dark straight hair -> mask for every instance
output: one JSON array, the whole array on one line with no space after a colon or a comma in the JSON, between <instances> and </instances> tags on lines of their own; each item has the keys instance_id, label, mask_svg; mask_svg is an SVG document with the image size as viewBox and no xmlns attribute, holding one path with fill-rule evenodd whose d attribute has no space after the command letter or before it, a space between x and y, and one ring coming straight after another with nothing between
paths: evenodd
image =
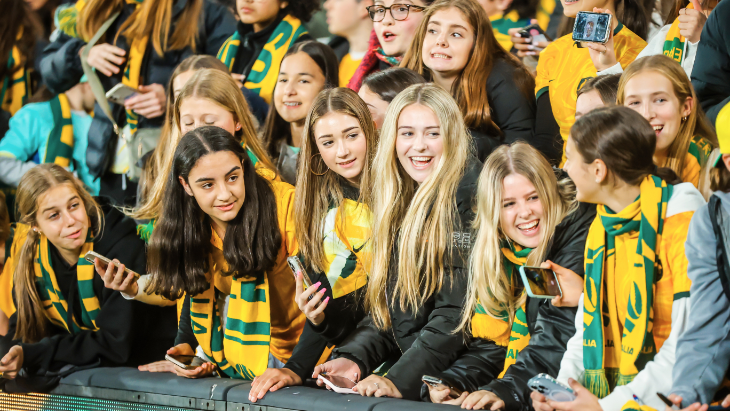
<instances>
[{"instance_id":1,"label":"dark straight hair","mask_svg":"<svg viewBox=\"0 0 730 411\"><path fill-rule=\"evenodd\" d=\"M402 91L412 85L417 84L426 83L425 77L410 69L402 67L395 67L380 71L374 72L366 77L362 84L363 87L367 86L370 91L378 95L380 99L389 103Z\"/></svg>"},{"instance_id":2,"label":"dark straight hair","mask_svg":"<svg viewBox=\"0 0 730 411\"><path fill-rule=\"evenodd\" d=\"M309 40L294 44L287 52L282 59L282 63L288 56L301 52L304 52L315 62L322 72L325 78L325 84L324 89L338 87L339 81L339 66L337 58L334 52L329 46L314 40ZM262 142L266 151L274 162L278 162L279 154L280 141L291 141L291 129L289 123L280 116L275 107L273 94L262 135Z\"/></svg>"},{"instance_id":3,"label":"dark straight hair","mask_svg":"<svg viewBox=\"0 0 730 411\"><path fill-rule=\"evenodd\" d=\"M647 41L650 21L650 16L653 10L646 10L643 2L639 0L615 0L615 9L619 17L619 21L634 33L643 39Z\"/></svg>"},{"instance_id":4,"label":"dark straight hair","mask_svg":"<svg viewBox=\"0 0 730 411\"><path fill-rule=\"evenodd\" d=\"M638 185L647 175L652 174L664 179L668 184L676 184L681 183L675 172L668 168L657 168L652 160L656 146L656 135L651 125L637 112L627 107L619 106L614 106L595 109L577 120L570 130L570 137L586 163L590 163L597 159L602 160L613 175L630 185Z\"/></svg>"},{"instance_id":5,"label":"dark straight hair","mask_svg":"<svg viewBox=\"0 0 730 411\"><path fill-rule=\"evenodd\" d=\"M616 104L619 82L622 74L614 74L612 75L603 75L591 78L577 91L577 97L595 90L597 91L603 103L607 106L612 106Z\"/></svg>"},{"instance_id":6,"label":"dark straight hair","mask_svg":"<svg viewBox=\"0 0 730 411\"><path fill-rule=\"evenodd\" d=\"M239 142L229 132L214 126L205 126L186 133L176 148L164 196L162 213L151 237L148 253L148 267L153 279L145 291L173 300L180 298L182 294L197 295L207 290L210 284L205 274L210 270L208 256L212 250L211 238L212 232L210 218L202 211L193 197L188 195L179 181L179 176L187 182L191 171L202 157L219 152L233 152L241 161L245 191L245 200L237 216L229 222L223 242L223 254L230 269L222 275L231 275L235 278L260 276L275 265L282 239L278 224L276 198L267 180L256 172L253 164Z\"/></svg>"}]
</instances>

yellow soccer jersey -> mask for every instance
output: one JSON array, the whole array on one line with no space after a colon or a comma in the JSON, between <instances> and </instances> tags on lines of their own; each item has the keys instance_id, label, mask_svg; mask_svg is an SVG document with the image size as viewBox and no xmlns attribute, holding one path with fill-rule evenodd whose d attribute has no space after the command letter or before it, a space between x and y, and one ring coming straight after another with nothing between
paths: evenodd
<instances>
[{"instance_id":1,"label":"yellow soccer jersey","mask_svg":"<svg viewBox=\"0 0 730 411\"><path fill-rule=\"evenodd\" d=\"M571 33L560 38L548 46L540 55L537 71L536 82L536 97L539 98L544 92L548 91L554 117L559 127L563 142L567 141L570 129L575 121L575 115L577 92L587 80L598 75L590 57L588 48L580 48L574 45ZM634 61L639 52L644 49L647 43L620 23L614 31L614 46L618 61L625 70L627 65ZM561 164L565 161L564 155Z\"/></svg>"}]
</instances>

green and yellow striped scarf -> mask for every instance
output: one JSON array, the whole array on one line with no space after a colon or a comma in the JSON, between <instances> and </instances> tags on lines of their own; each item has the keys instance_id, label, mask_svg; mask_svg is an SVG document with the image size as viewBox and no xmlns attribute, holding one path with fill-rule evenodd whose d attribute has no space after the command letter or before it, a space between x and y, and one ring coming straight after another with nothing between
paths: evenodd
<instances>
[{"instance_id":1,"label":"green and yellow striped scarf","mask_svg":"<svg viewBox=\"0 0 730 411\"><path fill-rule=\"evenodd\" d=\"M72 323L68 325L69 310L73 311L73 308L69 308L58 286L56 276L51 263L51 245L46 236L41 235L34 263L34 268L37 286L40 291L40 297L47 317L54 325L62 327L72 334L76 334L82 330L88 330L97 331L96 319L100 311L100 304L94 292L93 281L95 274L94 265L83 258L87 252L93 250L93 243L89 237L82 247L77 265L77 273L79 297L82 304L82 317L80 321L72 315Z\"/></svg>"},{"instance_id":2,"label":"green and yellow striped scarf","mask_svg":"<svg viewBox=\"0 0 730 411\"><path fill-rule=\"evenodd\" d=\"M652 360L657 352L652 331L653 286L655 278L655 267L668 203L674 188L658 177L650 175L644 179L640 186L640 198L617 214L604 205L597 206L597 216L590 227L585 252L584 313L584 329L583 352L586 388L600 398L606 397L615 386L629 384L648 361ZM643 263L635 264L625 276L633 280L633 291L628 299L627 316L624 321L622 335L615 305L607 302L618 298L615 294L615 237L635 231L639 233L636 254L643 257ZM618 368L609 367L605 364L618 363ZM609 346L606 341L614 342Z\"/></svg>"},{"instance_id":3,"label":"green and yellow striped scarf","mask_svg":"<svg viewBox=\"0 0 730 411\"><path fill-rule=\"evenodd\" d=\"M25 60L16 46L13 46L8 60L7 67L11 70L9 75L2 79L2 87L0 91L0 108L14 115L26 102L28 97L31 93L31 89L30 78L24 65Z\"/></svg>"},{"instance_id":4,"label":"green and yellow striped scarf","mask_svg":"<svg viewBox=\"0 0 730 411\"><path fill-rule=\"evenodd\" d=\"M70 105L65 94L60 94L50 101L50 104L54 120L54 125L48 137L45 155L41 162L45 163L54 163L66 168L70 166L71 160L73 155L74 139Z\"/></svg>"},{"instance_id":5,"label":"green and yellow striped scarf","mask_svg":"<svg viewBox=\"0 0 730 411\"><path fill-rule=\"evenodd\" d=\"M255 278L246 278L234 279L230 276L224 277L220 274L228 268L222 253L223 243L213 229L211 242L215 248L210 257L210 288L204 293L191 297L190 312L192 328L197 340L207 357L216 364L229 378L252 380L267 369L270 347L271 319L269 301L269 285L267 275L263 272ZM226 284L222 288L230 288L230 294L225 329L222 328L221 309L218 305L215 284Z\"/></svg>"},{"instance_id":6,"label":"green and yellow striped scarf","mask_svg":"<svg viewBox=\"0 0 730 411\"><path fill-rule=\"evenodd\" d=\"M490 17L490 20L494 34L498 42L506 51L510 51L512 49L513 45L511 41L511 37L508 32L511 28L520 28L528 26L530 23L530 19L520 19L519 14L516 10L513 10L505 15L499 14Z\"/></svg>"},{"instance_id":7,"label":"green and yellow striped scarf","mask_svg":"<svg viewBox=\"0 0 730 411\"><path fill-rule=\"evenodd\" d=\"M74 5L62 5L57 9L56 16L56 26L59 30L72 37L79 38L77 27L78 15L86 4L86 0L78 0Z\"/></svg>"},{"instance_id":8,"label":"green and yellow striped scarf","mask_svg":"<svg viewBox=\"0 0 730 411\"><path fill-rule=\"evenodd\" d=\"M507 347L507 352L503 369L498 378L502 378L510 366L515 363L519 354L529 343L530 337L524 303L516 310L510 333L507 334L509 316L505 310L496 318L490 315L482 305L478 304L472 319L472 333L474 337L493 341L498 345ZM525 266L529 253L534 249L528 248L523 248L512 242L503 241L501 245L503 256L503 270L510 283L517 281L519 267Z\"/></svg>"},{"instance_id":9,"label":"green and yellow striped scarf","mask_svg":"<svg viewBox=\"0 0 730 411\"><path fill-rule=\"evenodd\" d=\"M686 39L680 33L678 17L672 24L669 29L666 36L663 48L663 54L682 64L685 57L686 49ZM691 1L686 8L689 9L695 9Z\"/></svg>"},{"instance_id":10,"label":"green and yellow striped scarf","mask_svg":"<svg viewBox=\"0 0 730 411\"><path fill-rule=\"evenodd\" d=\"M261 96L269 104L277 81L280 65L284 55L299 37L308 33L300 20L295 17L288 15L283 18L269 38L253 65L251 71L246 78L245 87ZM233 70L236 56L241 43L241 35L236 31L222 46L217 56L229 69Z\"/></svg>"}]
</instances>

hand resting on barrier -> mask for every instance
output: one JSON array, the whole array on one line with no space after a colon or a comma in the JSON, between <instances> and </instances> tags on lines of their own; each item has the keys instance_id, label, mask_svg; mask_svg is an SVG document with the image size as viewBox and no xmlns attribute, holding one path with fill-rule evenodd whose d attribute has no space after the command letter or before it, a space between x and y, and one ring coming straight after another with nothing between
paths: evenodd
<instances>
[{"instance_id":1,"label":"hand resting on barrier","mask_svg":"<svg viewBox=\"0 0 730 411\"><path fill-rule=\"evenodd\" d=\"M19 345L17 345L12 347L4 357L0 361L0 372L5 379L14 379L22 367L24 359L23 348Z\"/></svg>"},{"instance_id":2,"label":"hand resting on barrier","mask_svg":"<svg viewBox=\"0 0 730 411\"><path fill-rule=\"evenodd\" d=\"M172 372L179 376L187 378L202 378L212 375L215 371L215 366L212 362L207 362L192 370L186 370L179 367L168 361L160 361L138 367L139 371L156 372ZM189 344L186 343L175 346L167 351L167 355L195 355L194 351Z\"/></svg>"},{"instance_id":3,"label":"hand resting on barrier","mask_svg":"<svg viewBox=\"0 0 730 411\"><path fill-rule=\"evenodd\" d=\"M331 360L315 367L312 377L317 380L316 382L318 386L325 386L325 384L318 378L321 373L325 373L346 378L356 383L359 381L360 371L359 366L354 362L345 358L336 358L338 359ZM331 389L328 386L327 389Z\"/></svg>"},{"instance_id":4,"label":"hand resting on barrier","mask_svg":"<svg viewBox=\"0 0 730 411\"><path fill-rule=\"evenodd\" d=\"M249 393L249 401L254 402L264 397L267 392L274 392L282 388L289 386L302 385L302 380L298 375L289 369L283 368L279 369L269 368L261 375L254 378L251 389Z\"/></svg>"},{"instance_id":5,"label":"hand resting on barrier","mask_svg":"<svg viewBox=\"0 0 730 411\"><path fill-rule=\"evenodd\" d=\"M372 374L357 384L354 389L363 396L385 397L398 398L402 398L402 395L390 379Z\"/></svg>"}]
</instances>

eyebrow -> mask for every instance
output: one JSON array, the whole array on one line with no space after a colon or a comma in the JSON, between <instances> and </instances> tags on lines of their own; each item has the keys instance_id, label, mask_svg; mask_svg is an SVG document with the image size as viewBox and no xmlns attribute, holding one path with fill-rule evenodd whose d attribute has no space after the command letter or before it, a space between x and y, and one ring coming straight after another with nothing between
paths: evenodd
<instances>
[{"instance_id":1,"label":"eyebrow","mask_svg":"<svg viewBox=\"0 0 730 411\"><path fill-rule=\"evenodd\" d=\"M468 31L468 30L465 26L458 24L451 24L447 26L451 28L458 28ZM430 20L428 24L430 25L432 24L440 26L442 25L439 21L435 20Z\"/></svg>"},{"instance_id":2,"label":"eyebrow","mask_svg":"<svg viewBox=\"0 0 730 411\"><path fill-rule=\"evenodd\" d=\"M207 177L201 177L194 182L197 183L208 181L213 181L214 179L215 178ZM239 166L235 166L225 174L227 176L234 172L235 171L242 168Z\"/></svg>"},{"instance_id":3,"label":"eyebrow","mask_svg":"<svg viewBox=\"0 0 730 411\"><path fill-rule=\"evenodd\" d=\"M46 213L47 211L51 211L57 209L57 207L55 206L51 206L41 211L42 214ZM72 202L74 200L78 200L79 198L79 196L77 195L72 196L67 202L68 203Z\"/></svg>"},{"instance_id":4,"label":"eyebrow","mask_svg":"<svg viewBox=\"0 0 730 411\"><path fill-rule=\"evenodd\" d=\"M532 191L526 195L525 196L525 197L529 197L535 194L537 194L537 192L538 191L534 190ZM512 200L516 199L512 197L508 197L503 199L503 202Z\"/></svg>"},{"instance_id":5,"label":"eyebrow","mask_svg":"<svg viewBox=\"0 0 730 411\"><path fill-rule=\"evenodd\" d=\"M302 72L298 73L294 73L301 76L307 75L305 76L310 76L314 77L314 75L310 73L305 72ZM287 73L282 71L280 71L279 74L279 76L283 75L287 75Z\"/></svg>"},{"instance_id":6,"label":"eyebrow","mask_svg":"<svg viewBox=\"0 0 730 411\"><path fill-rule=\"evenodd\" d=\"M437 125L433 125L431 126L427 126L423 128L426 129L426 130L435 128L438 129L441 127ZM398 128L399 130L403 128L415 128L414 126L406 125L402 126L399 126Z\"/></svg>"}]
</instances>

